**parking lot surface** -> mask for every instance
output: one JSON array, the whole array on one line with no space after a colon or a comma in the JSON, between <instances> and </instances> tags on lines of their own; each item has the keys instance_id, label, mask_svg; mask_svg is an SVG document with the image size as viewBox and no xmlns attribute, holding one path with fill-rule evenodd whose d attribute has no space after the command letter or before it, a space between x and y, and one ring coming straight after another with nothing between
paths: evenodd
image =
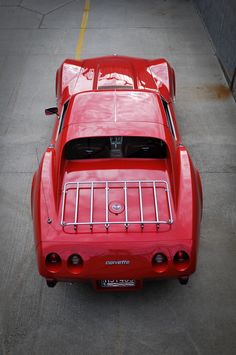
<instances>
[{"instance_id":1,"label":"parking lot surface","mask_svg":"<svg viewBox=\"0 0 236 355\"><path fill-rule=\"evenodd\" d=\"M136 293L96 293L89 284L59 284L53 289L48 288L44 280L38 275L34 250L32 222L30 211L31 180L40 158L49 142L54 118L44 118L44 108L55 105L54 89L56 69L65 58L74 58L84 9L84 1L55 0L49 1L23 0L0 0L0 7L0 240L0 309L1 313L0 332L0 354L20 355L133 354L187 355L192 354L236 354L236 285L235 281L236 267L236 106L227 85L208 35L198 14L191 1L183 0L131 0L91 0L87 26L81 51L81 58L112 54L117 54L151 58L166 57L175 68L177 81L177 93L176 110L181 134L201 174L204 193L204 210L201 234L198 269L186 286L182 286L175 280L147 282L143 290Z\"/></svg>"}]
</instances>

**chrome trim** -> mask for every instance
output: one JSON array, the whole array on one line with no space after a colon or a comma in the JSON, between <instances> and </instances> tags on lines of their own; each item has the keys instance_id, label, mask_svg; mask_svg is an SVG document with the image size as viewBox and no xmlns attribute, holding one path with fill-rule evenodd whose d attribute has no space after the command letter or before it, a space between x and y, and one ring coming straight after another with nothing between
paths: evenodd
<instances>
[{"instance_id":1,"label":"chrome trim","mask_svg":"<svg viewBox=\"0 0 236 355\"><path fill-rule=\"evenodd\" d=\"M124 181L124 192L125 208L125 227L127 230L128 226L128 209L127 194L127 181Z\"/></svg>"},{"instance_id":2,"label":"chrome trim","mask_svg":"<svg viewBox=\"0 0 236 355\"><path fill-rule=\"evenodd\" d=\"M79 195L79 182L77 182L76 185L76 192L75 205L75 209L74 222L74 226L76 230L76 228L78 217L78 211Z\"/></svg>"},{"instance_id":3,"label":"chrome trim","mask_svg":"<svg viewBox=\"0 0 236 355\"><path fill-rule=\"evenodd\" d=\"M158 228L160 224L167 224L171 225L173 222L173 214L171 204L171 199L169 187L167 181L163 180L121 180L117 181L85 181L69 182L65 183L62 193L61 216L61 226L73 226L76 231L78 226L90 226L91 231L94 225L103 225L108 230L111 224L123 224L127 231L129 225L140 224L142 230L146 224L155 224ZM109 220L109 191L113 189L119 189L124 191L123 197L124 199L124 220L118 221L113 221ZM138 191L140 218L139 220L129 220L128 193L130 188L136 188ZM94 193L96 189L104 190L105 194L105 203L104 220L98 221L94 221ZM149 188L153 189L153 201L149 202L154 204L155 218L154 220L145 220L145 208L147 208L143 202L143 193L145 188ZM82 221L79 220L80 200L80 191L84 189L90 192L90 203L88 220ZM158 202L157 191L162 188L166 193L167 204L169 215L169 219L160 219L160 214L158 206ZM66 220L65 216L66 202L66 196L69 190L75 190L75 199L73 205L75 209L74 214L74 220Z\"/></svg>"},{"instance_id":4,"label":"chrome trim","mask_svg":"<svg viewBox=\"0 0 236 355\"><path fill-rule=\"evenodd\" d=\"M106 203L105 201L106 206L105 204L106 211L106 215L105 219L106 217L105 226L107 230L109 227L109 209L108 211L109 205L108 207L109 201L109 192L108 181L106 181L105 184L105 195Z\"/></svg>"},{"instance_id":5,"label":"chrome trim","mask_svg":"<svg viewBox=\"0 0 236 355\"><path fill-rule=\"evenodd\" d=\"M57 141L58 140L59 134L62 128L62 122L63 124L62 120L64 119L64 115L65 115L69 104L69 100L68 100L64 103L63 108L59 117L59 121L56 135L55 141Z\"/></svg>"},{"instance_id":6,"label":"chrome trim","mask_svg":"<svg viewBox=\"0 0 236 355\"><path fill-rule=\"evenodd\" d=\"M155 208L156 220L160 219L159 218L158 208L157 199L156 188L156 184L154 180L153 182L153 188L154 200Z\"/></svg>"},{"instance_id":7,"label":"chrome trim","mask_svg":"<svg viewBox=\"0 0 236 355\"><path fill-rule=\"evenodd\" d=\"M94 188L94 184L92 181L91 185L91 189L90 202L90 228L92 231L93 225L93 200Z\"/></svg>"},{"instance_id":8,"label":"chrome trim","mask_svg":"<svg viewBox=\"0 0 236 355\"><path fill-rule=\"evenodd\" d=\"M167 102L167 107L169 114L170 120L174 135L175 140L177 140L176 132L175 127L174 125L172 116L171 111L169 107L169 105Z\"/></svg>"},{"instance_id":9,"label":"chrome trim","mask_svg":"<svg viewBox=\"0 0 236 355\"><path fill-rule=\"evenodd\" d=\"M138 182L139 190L139 194L140 210L140 214L141 224L141 228L145 227L144 226L143 221L144 221L143 210L142 193L141 181Z\"/></svg>"}]
</instances>

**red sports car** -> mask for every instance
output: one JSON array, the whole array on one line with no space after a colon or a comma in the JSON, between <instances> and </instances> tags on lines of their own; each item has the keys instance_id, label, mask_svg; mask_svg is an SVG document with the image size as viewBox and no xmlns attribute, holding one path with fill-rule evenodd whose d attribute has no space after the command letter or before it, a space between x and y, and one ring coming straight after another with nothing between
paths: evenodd
<instances>
[{"instance_id":1,"label":"red sports car","mask_svg":"<svg viewBox=\"0 0 236 355\"><path fill-rule=\"evenodd\" d=\"M177 278L181 284L186 284L189 277L196 269L200 225L202 210L202 192L200 176L180 138L175 116L173 104L175 93L175 77L174 70L165 59L151 60L119 56L111 56L82 60L65 60L56 73L56 90L57 106L44 111L48 114L57 115L51 141L33 178L31 200L36 250L39 273L45 278L49 287L53 287L59 281L91 281L97 290L111 290L136 289L141 287L144 279Z\"/></svg>"}]
</instances>

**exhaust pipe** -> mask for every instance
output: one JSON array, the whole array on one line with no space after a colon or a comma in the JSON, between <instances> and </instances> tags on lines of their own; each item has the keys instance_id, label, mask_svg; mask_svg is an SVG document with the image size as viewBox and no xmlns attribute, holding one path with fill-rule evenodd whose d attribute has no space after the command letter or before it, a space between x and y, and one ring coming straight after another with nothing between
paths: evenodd
<instances>
[{"instance_id":1,"label":"exhaust pipe","mask_svg":"<svg viewBox=\"0 0 236 355\"><path fill-rule=\"evenodd\" d=\"M56 286L57 282L56 280L50 280L48 279L46 280L47 286L51 288Z\"/></svg>"},{"instance_id":2,"label":"exhaust pipe","mask_svg":"<svg viewBox=\"0 0 236 355\"><path fill-rule=\"evenodd\" d=\"M178 279L181 285L186 285L188 283L189 279L189 277L187 276L183 276Z\"/></svg>"}]
</instances>

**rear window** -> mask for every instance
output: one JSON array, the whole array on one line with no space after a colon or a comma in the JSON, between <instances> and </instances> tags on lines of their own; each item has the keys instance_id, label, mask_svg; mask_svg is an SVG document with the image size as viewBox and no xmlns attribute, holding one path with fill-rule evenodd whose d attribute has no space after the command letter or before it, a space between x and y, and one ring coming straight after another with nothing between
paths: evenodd
<instances>
[{"instance_id":1,"label":"rear window","mask_svg":"<svg viewBox=\"0 0 236 355\"><path fill-rule=\"evenodd\" d=\"M162 140L155 138L147 137L113 136L108 137L99 137L81 138L70 141L65 145L64 153L67 160L93 159L108 158L145 158L162 159L166 158L167 153L166 144Z\"/></svg>"}]
</instances>

